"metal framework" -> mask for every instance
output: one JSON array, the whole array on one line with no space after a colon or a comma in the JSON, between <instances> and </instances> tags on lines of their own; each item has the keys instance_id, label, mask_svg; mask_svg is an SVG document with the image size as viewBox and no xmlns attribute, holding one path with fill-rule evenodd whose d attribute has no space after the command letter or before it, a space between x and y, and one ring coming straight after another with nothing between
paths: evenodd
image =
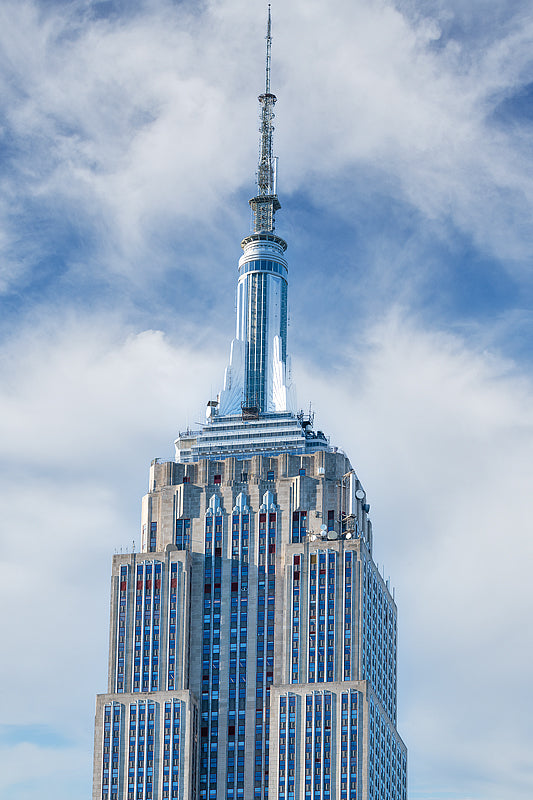
<instances>
[{"instance_id":1,"label":"metal framework","mask_svg":"<svg viewBox=\"0 0 533 800\"><path fill-rule=\"evenodd\" d=\"M270 89L271 69L271 46L272 42L271 29L271 13L269 4L267 26L266 47L265 92L258 97L261 106L260 147L257 177L258 195L250 200L253 215L252 228L254 233L274 231L275 226L275 211L281 207L276 194L276 163L273 153L273 133L274 105L277 99Z\"/></svg>"}]
</instances>

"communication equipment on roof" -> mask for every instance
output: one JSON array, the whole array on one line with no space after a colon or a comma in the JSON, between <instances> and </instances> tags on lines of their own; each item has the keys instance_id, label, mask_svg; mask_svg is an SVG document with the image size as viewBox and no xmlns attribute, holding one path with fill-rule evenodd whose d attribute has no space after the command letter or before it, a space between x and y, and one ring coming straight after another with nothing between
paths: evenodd
<instances>
[{"instance_id":1,"label":"communication equipment on roof","mask_svg":"<svg viewBox=\"0 0 533 800\"><path fill-rule=\"evenodd\" d=\"M364 490L360 489L358 489L355 494L357 499L362 500L365 498L365 494Z\"/></svg>"}]
</instances>

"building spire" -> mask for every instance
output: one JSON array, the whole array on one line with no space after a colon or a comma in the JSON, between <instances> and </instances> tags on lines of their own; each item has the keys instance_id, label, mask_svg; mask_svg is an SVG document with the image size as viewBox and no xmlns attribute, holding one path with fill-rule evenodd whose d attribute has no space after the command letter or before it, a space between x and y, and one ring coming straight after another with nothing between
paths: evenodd
<instances>
[{"instance_id":1,"label":"building spire","mask_svg":"<svg viewBox=\"0 0 533 800\"><path fill-rule=\"evenodd\" d=\"M268 8L268 13L267 34L266 39L267 43L266 52L266 70L265 93L268 94L270 93L270 79L271 57L271 45L272 41L271 30L271 6L269 3Z\"/></svg>"},{"instance_id":2,"label":"building spire","mask_svg":"<svg viewBox=\"0 0 533 800\"><path fill-rule=\"evenodd\" d=\"M250 200L253 216L253 233L274 232L274 218L275 212L280 206L276 193L276 162L273 155L273 121L274 117L273 108L277 99L275 95L271 93L271 49L272 38L271 31L271 12L269 4L267 26L266 47L265 92L258 97L261 106L260 149L257 177L258 195Z\"/></svg>"}]
</instances>

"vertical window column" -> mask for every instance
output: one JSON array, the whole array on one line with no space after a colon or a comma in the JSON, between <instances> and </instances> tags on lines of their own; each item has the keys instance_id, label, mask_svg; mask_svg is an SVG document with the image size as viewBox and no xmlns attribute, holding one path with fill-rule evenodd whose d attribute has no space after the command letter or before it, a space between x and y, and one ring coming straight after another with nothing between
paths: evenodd
<instances>
[{"instance_id":1,"label":"vertical window column","mask_svg":"<svg viewBox=\"0 0 533 800\"><path fill-rule=\"evenodd\" d=\"M317 665L317 681L322 683L325 679L325 661L326 639L325 626L326 628L326 591L327 569L327 552L320 550L318 557L319 564L318 579L318 629L317 640L318 644L317 648L318 652Z\"/></svg>"},{"instance_id":2,"label":"vertical window column","mask_svg":"<svg viewBox=\"0 0 533 800\"><path fill-rule=\"evenodd\" d=\"M307 534L307 511L293 511L292 528L292 542L294 543L301 542Z\"/></svg>"},{"instance_id":3,"label":"vertical window column","mask_svg":"<svg viewBox=\"0 0 533 800\"><path fill-rule=\"evenodd\" d=\"M179 798L180 792L179 775L180 777L180 745L181 723L181 705L178 700L174 700L172 710L172 729L171 738L172 742L171 757L171 768L172 772L171 793L172 798Z\"/></svg>"},{"instance_id":4,"label":"vertical window column","mask_svg":"<svg viewBox=\"0 0 533 800\"><path fill-rule=\"evenodd\" d=\"M331 741L332 719L332 695L328 692L324 693L323 746L323 796L324 800L330 800L331 796Z\"/></svg>"},{"instance_id":5,"label":"vertical window column","mask_svg":"<svg viewBox=\"0 0 533 800\"><path fill-rule=\"evenodd\" d=\"M141 799L146 797L146 785L145 781L146 767L146 754L147 750L146 733L146 703L142 701L138 703L137 726L137 746L135 774L136 780L135 793L137 798Z\"/></svg>"},{"instance_id":6,"label":"vertical window column","mask_svg":"<svg viewBox=\"0 0 533 800\"><path fill-rule=\"evenodd\" d=\"M278 518L277 512L261 512L259 516L259 529L258 533L259 547L257 628L256 689L255 749L254 798L266 798L268 793L269 754L268 756L270 714L269 710L270 688L273 680L274 632L275 593L275 567Z\"/></svg>"},{"instance_id":7,"label":"vertical window column","mask_svg":"<svg viewBox=\"0 0 533 800\"><path fill-rule=\"evenodd\" d=\"M136 794L136 774L137 752L138 739L137 720L137 703L131 703L129 708L128 751L128 800L135 800Z\"/></svg>"},{"instance_id":8,"label":"vertical window column","mask_svg":"<svg viewBox=\"0 0 533 800\"><path fill-rule=\"evenodd\" d=\"M306 695L305 718L305 796L306 800L310 800L313 789L312 785L313 779L313 735L314 731L313 718L313 695Z\"/></svg>"},{"instance_id":9,"label":"vertical window column","mask_svg":"<svg viewBox=\"0 0 533 800\"><path fill-rule=\"evenodd\" d=\"M350 730L349 741L349 768L350 800L357 800L357 765L358 725L358 693L355 689L350 691L350 713L349 726Z\"/></svg>"},{"instance_id":10,"label":"vertical window column","mask_svg":"<svg viewBox=\"0 0 533 800\"><path fill-rule=\"evenodd\" d=\"M144 637L143 630L144 583L144 563L138 563L136 569L136 585L135 608L135 622L134 633L135 637L134 646L134 659L132 679L133 688L133 692L141 692L141 662L143 654L143 641Z\"/></svg>"},{"instance_id":11,"label":"vertical window column","mask_svg":"<svg viewBox=\"0 0 533 800\"><path fill-rule=\"evenodd\" d=\"M116 680L115 692L124 692L125 669L126 624L128 609L128 565L123 565L120 569L118 603L119 601L117 628L115 682Z\"/></svg>"},{"instance_id":12,"label":"vertical window column","mask_svg":"<svg viewBox=\"0 0 533 800\"><path fill-rule=\"evenodd\" d=\"M341 730L340 753L340 800L347 800L348 796L349 770L348 772L348 729L349 707L349 692L344 692L341 696Z\"/></svg>"},{"instance_id":13,"label":"vertical window column","mask_svg":"<svg viewBox=\"0 0 533 800\"><path fill-rule=\"evenodd\" d=\"M159 688L159 666L160 644L160 625L161 591L162 566L161 562L155 562L154 567L153 596L153 619L151 649L151 691L157 691Z\"/></svg>"},{"instance_id":14,"label":"vertical window column","mask_svg":"<svg viewBox=\"0 0 533 800\"><path fill-rule=\"evenodd\" d=\"M336 628L335 611L336 579L336 563L337 553L328 549L327 556L327 640L326 663L326 681L333 681L335 677L335 626Z\"/></svg>"},{"instance_id":15,"label":"vertical window column","mask_svg":"<svg viewBox=\"0 0 533 800\"><path fill-rule=\"evenodd\" d=\"M175 544L178 549L189 549L190 545L190 535L191 523L190 519L176 519L176 527Z\"/></svg>"},{"instance_id":16,"label":"vertical window column","mask_svg":"<svg viewBox=\"0 0 533 800\"><path fill-rule=\"evenodd\" d=\"M226 797L232 799L235 793L236 741L237 698L238 676L237 666L238 658L238 616L239 588L239 570L241 542L241 513L233 513L232 518L231 549L232 549L231 560L230 641L228 724L228 731L226 789Z\"/></svg>"},{"instance_id":17,"label":"vertical window column","mask_svg":"<svg viewBox=\"0 0 533 800\"><path fill-rule=\"evenodd\" d=\"M212 585L214 565L214 516L207 516L205 522L204 598L203 632L202 645L202 688L201 711L201 735L200 742L201 746L200 769L200 800L205 800L208 796L209 759L210 752L209 743L209 714L211 679L211 639L213 620L213 589Z\"/></svg>"},{"instance_id":18,"label":"vertical window column","mask_svg":"<svg viewBox=\"0 0 533 800\"><path fill-rule=\"evenodd\" d=\"M318 592L318 553L314 552L309 554L309 567L308 606L309 636L307 666L308 675L306 680L311 683L315 682L316 678L317 642L317 614Z\"/></svg>"},{"instance_id":19,"label":"vertical window column","mask_svg":"<svg viewBox=\"0 0 533 800\"><path fill-rule=\"evenodd\" d=\"M313 796L315 800L321 800L323 784L323 707L324 705L322 693L316 693L314 696L313 723L314 732L313 753L313 787L314 789Z\"/></svg>"},{"instance_id":20,"label":"vertical window column","mask_svg":"<svg viewBox=\"0 0 533 800\"><path fill-rule=\"evenodd\" d=\"M278 800L287 800L288 787L287 782L288 775L287 762L288 718L288 700L287 696L280 696L279 701L279 715L280 719L279 724L278 761Z\"/></svg>"},{"instance_id":21,"label":"vertical window column","mask_svg":"<svg viewBox=\"0 0 533 800\"><path fill-rule=\"evenodd\" d=\"M220 676L220 627L223 520L220 514L213 515L209 509L205 524L204 607L202 653L202 702L200 782L200 798L216 798L217 775L218 717L218 699Z\"/></svg>"},{"instance_id":22,"label":"vertical window column","mask_svg":"<svg viewBox=\"0 0 533 800\"><path fill-rule=\"evenodd\" d=\"M291 651L291 683L299 683L300 633L300 555L294 555L293 559L292 576L293 580L292 585L292 628Z\"/></svg>"},{"instance_id":23,"label":"vertical window column","mask_svg":"<svg viewBox=\"0 0 533 800\"><path fill-rule=\"evenodd\" d=\"M168 660L167 683L167 689L171 690L176 688L176 654L177 642L176 638L177 620L178 573L176 563L170 564L169 581L168 604L169 608L168 619Z\"/></svg>"},{"instance_id":24,"label":"vertical window column","mask_svg":"<svg viewBox=\"0 0 533 800\"><path fill-rule=\"evenodd\" d=\"M239 576L239 590L238 597L239 605L238 628L238 653L237 670L238 680L237 743L236 786L237 798L244 798L244 763L245 735L247 671L248 601L249 575L249 552L250 518L249 513L241 513Z\"/></svg>"},{"instance_id":25,"label":"vertical window column","mask_svg":"<svg viewBox=\"0 0 533 800\"><path fill-rule=\"evenodd\" d=\"M288 726L287 731L288 735L287 744L287 770L288 774L287 779L287 800L295 800L295 771L296 749L296 696L289 694L288 699Z\"/></svg>"},{"instance_id":26,"label":"vertical window column","mask_svg":"<svg viewBox=\"0 0 533 800\"><path fill-rule=\"evenodd\" d=\"M155 735L156 712L155 703L149 702L147 705L147 740L145 748L146 761L145 780L146 791L145 796L147 800L154 800L153 786L154 782L154 757Z\"/></svg>"},{"instance_id":27,"label":"vertical window column","mask_svg":"<svg viewBox=\"0 0 533 800\"><path fill-rule=\"evenodd\" d=\"M172 707L172 702L166 702L164 707L163 736L163 745L162 749L163 755L163 769L162 794L163 800L169 798L170 794L172 755L172 746L171 744L173 732Z\"/></svg>"},{"instance_id":28,"label":"vertical window column","mask_svg":"<svg viewBox=\"0 0 533 800\"><path fill-rule=\"evenodd\" d=\"M146 564L145 569L144 591L143 614L143 633L142 656L142 692L149 692L151 667L152 620L153 607L152 598L152 590L153 582L152 578L153 564Z\"/></svg>"},{"instance_id":29,"label":"vertical window column","mask_svg":"<svg viewBox=\"0 0 533 800\"><path fill-rule=\"evenodd\" d=\"M343 680L350 680L352 676L352 584L353 554L351 550L344 552L344 616L343 625L344 631L343 635L344 639L343 652Z\"/></svg>"},{"instance_id":30,"label":"vertical window column","mask_svg":"<svg viewBox=\"0 0 533 800\"><path fill-rule=\"evenodd\" d=\"M102 800L118 800L120 771L119 767L120 759L122 708L119 703L105 704L103 711L103 743L102 776L102 789L101 794Z\"/></svg>"},{"instance_id":31,"label":"vertical window column","mask_svg":"<svg viewBox=\"0 0 533 800\"><path fill-rule=\"evenodd\" d=\"M156 550L157 540L157 522L153 520L150 524L150 539L149 548L150 552L154 552Z\"/></svg>"},{"instance_id":32,"label":"vertical window column","mask_svg":"<svg viewBox=\"0 0 533 800\"><path fill-rule=\"evenodd\" d=\"M256 694L255 737L254 798L261 797L263 770L268 768L268 760L263 763L264 711L264 682L267 663L267 653L265 647L265 635L268 621L267 616L268 550L267 527L267 513L263 511L259 513L258 536L258 575L257 598L257 635L256 658Z\"/></svg>"}]
</instances>

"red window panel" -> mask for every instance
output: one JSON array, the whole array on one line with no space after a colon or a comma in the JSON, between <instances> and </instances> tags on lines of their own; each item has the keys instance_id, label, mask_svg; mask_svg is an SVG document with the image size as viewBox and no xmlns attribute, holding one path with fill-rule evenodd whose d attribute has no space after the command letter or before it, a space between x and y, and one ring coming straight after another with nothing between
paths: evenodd
<instances>
[{"instance_id":1,"label":"red window panel","mask_svg":"<svg viewBox=\"0 0 533 800\"><path fill-rule=\"evenodd\" d=\"M120 585L120 589L121 591L125 591L127 587L127 585L126 581L121 581Z\"/></svg>"}]
</instances>

